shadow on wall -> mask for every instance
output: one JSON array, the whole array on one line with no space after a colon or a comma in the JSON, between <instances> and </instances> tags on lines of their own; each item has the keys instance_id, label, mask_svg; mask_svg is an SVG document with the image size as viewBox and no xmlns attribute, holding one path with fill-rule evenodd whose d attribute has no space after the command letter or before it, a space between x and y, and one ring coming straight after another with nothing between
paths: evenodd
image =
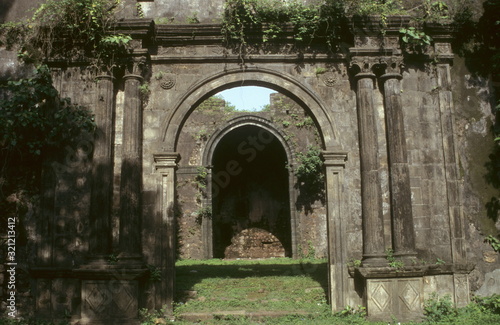
<instances>
[{"instance_id":1,"label":"shadow on wall","mask_svg":"<svg viewBox=\"0 0 500 325\"><path fill-rule=\"evenodd\" d=\"M6 22L5 21L6 17L9 12L15 1L16 0L0 0L0 23Z\"/></svg>"},{"instance_id":2,"label":"shadow on wall","mask_svg":"<svg viewBox=\"0 0 500 325\"><path fill-rule=\"evenodd\" d=\"M46 2L48 0L0 0L0 24L9 21L18 21L24 19L30 18L33 14L35 9L39 7L41 4Z\"/></svg>"}]
</instances>

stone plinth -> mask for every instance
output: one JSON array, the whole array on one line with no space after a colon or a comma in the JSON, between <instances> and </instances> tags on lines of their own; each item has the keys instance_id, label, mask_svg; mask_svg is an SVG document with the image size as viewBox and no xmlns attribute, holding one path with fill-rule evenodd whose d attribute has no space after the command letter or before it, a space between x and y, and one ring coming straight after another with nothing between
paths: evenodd
<instances>
[{"instance_id":1,"label":"stone plinth","mask_svg":"<svg viewBox=\"0 0 500 325\"><path fill-rule=\"evenodd\" d=\"M467 275L474 267L470 264L446 264L440 265L431 264L427 265L404 266L400 268L386 267L362 267L349 269L351 276L362 278L364 282L364 303L367 308L368 318L373 321L389 321L394 318L408 320L419 320L423 318L424 299L430 299L430 293L437 293L440 298L448 294L457 305L462 305L462 301L468 301L468 294ZM466 291L464 288L464 280Z\"/></svg>"},{"instance_id":2,"label":"stone plinth","mask_svg":"<svg viewBox=\"0 0 500 325\"><path fill-rule=\"evenodd\" d=\"M139 266L131 266L124 262L119 261L115 264L110 264L91 267L92 266L86 266L73 271L74 275L82 279L81 286L81 317L80 324L98 325L121 324L137 324L140 301L140 291L148 270Z\"/></svg>"}]
</instances>

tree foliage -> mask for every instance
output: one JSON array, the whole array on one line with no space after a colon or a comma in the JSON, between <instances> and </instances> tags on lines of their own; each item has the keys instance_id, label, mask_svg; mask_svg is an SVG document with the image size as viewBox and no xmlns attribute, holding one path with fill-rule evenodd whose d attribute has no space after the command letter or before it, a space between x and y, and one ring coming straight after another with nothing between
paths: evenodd
<instances>
[{"instance_id":1,"label":"tree foliage","mask_svg":"<svg viewBox=\"0 0 500 325\"><path fill-rule=\"evenodd\" d=\"M223 21L223 34L227 42L239 44L241 49L251 41L249 35L254 31L262 30L262 34L252 41L265 43L280 38L290 25L293 29L293 38L299 44L306 45L316 39L323 39L331 49L335 49L342 37L341 26L346 23L344 12L344 5L342 1L327 0L321 3L305 4L301 1L296 0L285 2L278 0L226 0Z\"/></svg>"},{"instance_id":2,"label":"tree foliage","mask_svg":"<svg viewBox=\"0 0 500 325\"><path fill-rule=\"evenodd\" d=\"M0 102L0 210L6 211L7 198L9 202L19 203L18 199L12 200L13 196L20 197L27 193L38 194L43 155L69 144L82 132L93 132L95 125L91 113L82 107L72 104L69 98L59 98L57 90L53 86L49 68L43 65L36 68L32 77L9 82L0 88L0 94L4 95Z\"/></svg>"},{"instance_id":3,"label":"tree foliage","mask_svg":"<svg viewBox=\"0 0 500 325\"><path fill-rule=\"evenodd\" d=\"M114 33L113 29L116 23L115 12L121 0L48 0L39 7L27 21L4 24L0 26L0 45L9 48L17 47L19 51L19 58L26 62L42 62L47 59L72 60L89 60L94 64L100 67L112 68L119 57L127 53L127 47L131 40L130 36Z\"/></svg>"},{"instance_id":4,"label":"tree foliage","mask_svg":"<svg viewBox=\"0 0 500 325\"><path fill-rule=\"evenodd\" d=\"M86 110L76 105L72 105L70 99L66 98L62 99L58 98L58 92L53 86L50 72L47 66L40 66L35 69L33 77L9 82L2 88L6 94L7 99L0 100L0 127L1 147L2 151L13 151L24 152L29 155L40 155L43 149L52 146L58 146L70 140L83 130L92 130L94 126L90 113Z\"/></svg>"},{"instance_id":5,"label":"tree foliage","mask_svg":"<svg viewBox=\"0 0 500 325\"><path fill-rule=\"evenodd\" d=\"M298 165L295 171L295 174L297 178L296 188L299 188L299 195L297 199L297 208L303 209L307 212L312 211L312 207L316 201L320 201L324 203L325 197L325 183L324 166L320 148L310 146L306 152L298 152L296 155Z\"/></svg>"}]
</instances>

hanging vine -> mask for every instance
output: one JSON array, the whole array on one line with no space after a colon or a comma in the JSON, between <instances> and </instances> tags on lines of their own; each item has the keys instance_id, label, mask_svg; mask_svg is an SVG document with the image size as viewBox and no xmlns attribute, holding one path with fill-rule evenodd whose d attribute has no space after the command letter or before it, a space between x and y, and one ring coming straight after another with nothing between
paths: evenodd
<instances>
[{"instance_id":1,"label":"hanging vine","mask_svg":"<svg viewBox=\"0 0 500 325\"><path fill-rule=\"evenodd\" d=\"M235 45L242 55L244 54L246 46L253 42L261 42L265 43L276 40L292 27L293 40L300 46L307 45L316 40L320 39L325 41L330 50L336 50L342 38L342 26L347 24L343 2L327 0L320 4L305 4L300 1L283 2L279 0L227 0L225 4L222 27L223 36L227 44Z\"/></svg>"},{"instance_id":2,"label":"hanging vine","mask_svg":"<svg viewBox=\"0 0 500 325\"><path fill-rule=\"evenodd\" d=\"M131 37L127 35L114 33L114 28L116 21L115 14L121 0L48 0L37 9L31 18L25 21L0 25L0 46L4 46L10 49L17 48L19 57L22 61L30 63L40 63L49 59L54 60L76 61L81 60L90 61L91 65L110 70L119 63L120 58L127 53Z\"/></svg>"}]
</instances>

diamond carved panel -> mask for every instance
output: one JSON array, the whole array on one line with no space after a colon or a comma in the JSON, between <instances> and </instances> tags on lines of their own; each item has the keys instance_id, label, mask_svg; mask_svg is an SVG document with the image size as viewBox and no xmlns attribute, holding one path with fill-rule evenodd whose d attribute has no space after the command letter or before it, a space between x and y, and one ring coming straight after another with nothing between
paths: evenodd
<instances>
[{"instance_id":1,"label":"diamond carved panel","mask_svg":"<svg viewBox=\"0 0 500 325\"><path fill-rule=\"evenodd\" d=\"M409 282L410 283L403 284L403 288L401 292L400 293L399 297L408 310L413 311L415 311L419 309L419 300L420 294L418 290Z\"/></svg>"},{"instance_id":2,"label":"diamond carved panel","mask_svg":"<svg viewBox=\"0 0 500 325\"><path fill-rule=\"evenodd\" d=\"M421 319L423 308L423 287L422 278L392 278L388 279L367 279L367 306L368 316L373 320L387 320L394 316L404 319Z\"/></svg>"},{"instance_id":3,"label":"diamond carved panel","mask_svg":"<svg viewBox=\"0 0 500 325\"><path fill-rule=\"evenodd\" d=\"M85 298L85 302L89 308L94 314L99 315L103 313L107 308L111 300L111 296L109 290L107 290L105 286L100 286L96 284L89 284L87 288L90 292L88 294Z\"/></svg>"},{"instance_id":4,"label":"diamond carved panel","mask_svg":"<svg viewBox=\"0 0 500 325\"><path fill-rule=\"evenodd\" d=\"M137 317L138 311L138 289L137 282L134 281L98 280L92 281L84 281L82 288L82 298L83 302L82 315L84 319L125 319Z\"/></svg>"},{"instance_id":5,"label":"diamond carved panel","mask_svg":"<svg viewBox=\"0 0 500 325\"><path fill-rule=\"evenodd\" d=\"M387 307L390 301L391 297L389 293L384 284L378 284L374 289L372 293L371 298L375 306L376 305L380 310L380 311L384 311Z\"/></svg>"}]
</instances>

